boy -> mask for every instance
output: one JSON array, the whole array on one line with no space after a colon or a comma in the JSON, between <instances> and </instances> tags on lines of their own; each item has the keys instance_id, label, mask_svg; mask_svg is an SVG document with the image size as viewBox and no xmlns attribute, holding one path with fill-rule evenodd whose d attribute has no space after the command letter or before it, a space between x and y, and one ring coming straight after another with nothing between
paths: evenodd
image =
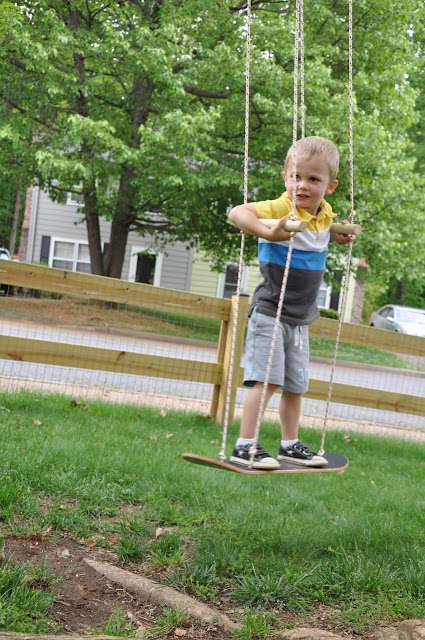
<instances>
[{"instance_id":1,"label":"boy","mask_svg":"<svg viewBox=\"0 0 425 640\"><path fill-rule=\"evenodd\" d=\"M284 230L284 223L292 209L291 199L296 196L297 217L307 222L307 228L294 236L292 256L280 322L273 355L270 379L266 393L266 404L277 389L283 389L280 405L280 417L282 429L282 438L277 460L258 444L253 462L253 469L279 469L278 459L305 466L327 466L327 460L310 450L298 438L302 394L308 390L308 366L309 356L308 325L319 316L316 301L323 277L330 234L329 228L335 215L323 196L333 193L338 184L339 153L335 145L325 138L313 136L298 140L288 151L283 172L286 191L279 199L237 206L230 211L229 218L232 223L245 232L259 237L259 263L263 280L253 294L246 345L244 384L250 387L244 405L240 433L230 461L248 466L250 462L250 450L255 441L255 430L279 298L291 234ZM276 224L269 229L261 222L261 218L276 218ZM335 240L343 243L352 241L350 236L335 236Z\"/></svg>"}]
</instances>

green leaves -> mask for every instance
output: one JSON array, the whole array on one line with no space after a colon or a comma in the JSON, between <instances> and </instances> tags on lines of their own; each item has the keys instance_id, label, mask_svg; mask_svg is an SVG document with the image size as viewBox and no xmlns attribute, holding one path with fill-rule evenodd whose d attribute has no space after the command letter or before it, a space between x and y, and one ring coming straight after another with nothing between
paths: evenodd
<instances>
[{"instance_id":1,"label":"green leaves","mask_svg":"<svg viewBox=\"0 0 425 640\"><path fill-rule=\"evenodd\" d=\"M168 239L195 242L218 264L236 258L240 235L226 223L226 210L242 201L245 89L245 17L231 0L199 0L106 4L100 0L57 2L50 0L19 0L1 3L0 17L0 173L10 173L11 159L44 188L54 184L66 191L81 181L83 189L95 191L89 214L123 220L123 210L127 228L146 232L145 219L150 211L169 221ZM354 7L354 129L356 211L366 230L353 251L367 257L371 271L385 282L395 267L402 275L411 273L425 233L421 227L408 243L402 231L414 211L420 218L425 208L415 195L422 189L423 175L415 169L413 155L425 155L411 146L411 136L422 142L421 116L424 100L417 101L421 87L424 5L418 0L406 0L402 7L393 0L358 0ZM250 199L276 198L282 191L281 164L291 140L294 4L289 2L286 13L265 12L266 4L254 7L250 77ZM343 219L348 214L347 123L347 2L322 0L305 7L305 75L306 133L328 136L338 144L342 157L339 188L331 202ZM254 255L256 243L249 240L247 257ZM110 237L111 256L121 243ZM105 265L105 274L118 275L110 265Z\"/></svg>"}]
</instances>

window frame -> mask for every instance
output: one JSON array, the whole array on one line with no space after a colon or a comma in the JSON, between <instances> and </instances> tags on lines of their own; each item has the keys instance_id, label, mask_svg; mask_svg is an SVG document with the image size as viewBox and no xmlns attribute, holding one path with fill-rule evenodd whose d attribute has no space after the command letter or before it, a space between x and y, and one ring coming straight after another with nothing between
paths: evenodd
<instances>
[{"instance_id":1,"label":"window frame","mask_svg":"<svg viewBox=\"0 0 425 640\"><path fill-rule=\"evenodd\" d=\"M49 267L71 271L75 273L90 273L91 269L89 272L77 270L77 264L79 263L91 265L91 261L86 261L79 259L78 252L80 244L81 245L89 246L88 241L67 238L55 236L51 236L50 241L48 264ZM74 246L72 264L72 269L63 269L63 267L55 267L53 264L54 261L71 262L71 259L65 259L55 255L54 250L56 242L61 242L75 245Z\"/></svg>"},{"instance_id":2,"label":"window frame","mask_svg":"<svg viewBox=\"0 0 425 640\"><path fill-rule=\"evenodd\" d=\"M69 206L80 207L84 207L84 198L83 194L77 191L68 191L66 195L66 205ZM80 195L83 197L83 201L81 202L76 201L71 197L75 194Z\"/></svg>"},{"instance_id":3,"label":"window frame","mask_svg":"<svg viewBox=\"0 0 425 640\"><path fill-rule=\"evenodd\" d=\"M128 275L127 281L132 282L136 282L135 278L137 270L137 256L143 252L156 256L154 275L152 286L160 287L162 274L164 253L157 251L153 248L146 245L130 245L130 253ZM144 284L143 282L138 284Z\"/></svg>"},{"instance_id":4,"label":"window frame","mask_svg":"<svg viewBox=\"0 0 425 640\"><path fill-rule=\"evenodd\" d=\"M321 291L325 291L325 304L320 306L318 302L317 301L317 305L319 309L330 309L331 296L332 292L332 285L328 284L323 280L319 288L318 299Z\"/></svg>"},{"instance_id":5,"label":"window frame","mask_svg":"<svg viewBox=\"0 0 425 640\"><path fill-rule=\"evenodd\" d=\"M226 264L225 271L220 273L217 282L216 297L220 298L224 298L224 291L226 282L225 280L227 268L232 265L234 265L239 269L239 264L235 262L231 262ZM248 279L248 269L245 264L242 269L241 280L241 291L242 293L246 291Z\"/></svg>"}]
</instances>

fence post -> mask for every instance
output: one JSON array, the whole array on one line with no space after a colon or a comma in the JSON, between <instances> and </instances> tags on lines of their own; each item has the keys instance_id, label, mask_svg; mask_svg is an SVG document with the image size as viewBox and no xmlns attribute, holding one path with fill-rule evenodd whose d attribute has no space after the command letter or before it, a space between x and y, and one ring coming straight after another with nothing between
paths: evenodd
<instances>
[{"instance_id":1,"label":"fence post","mask_svg":"<svg viewBox=\"0 0 425 640\"><path fill-rule=\"evenodd\" d=\"M249 296L242 294L239 299L239 310L237 319L236 314L238 303L237 295L232 297L229 321L222 323L220 334L218 349L218 363L222 365L222 377L220 383L214 387L210 410L210 417L216 420L219 425L224 426L226 396L229 383L231 350L231 345L233 328L236 322L236 335L233 372L230 384L230 392L229 425L233 420L235 407L236 395L240 380L240 363L241 359L249 305Z\"/></svg>"}]
</instances>

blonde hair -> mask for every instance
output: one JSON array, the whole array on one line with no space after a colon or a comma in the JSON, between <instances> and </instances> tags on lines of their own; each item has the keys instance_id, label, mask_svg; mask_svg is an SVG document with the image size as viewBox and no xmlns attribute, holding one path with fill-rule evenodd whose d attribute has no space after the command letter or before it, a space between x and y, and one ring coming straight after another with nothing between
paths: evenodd
<instances>
[{"instance_id":1,"label":"blonde hair","mask_svg":"<svg viewBox=\"0 0 425 640\"><path fill-rule=\"evenodd\" d=\"M294 143L289 149L287 153L284 165L284 170L286 171L290 160L297 156L305 155L310 158L315 155L323 156L329 170L330 180L334 180L337 176L339 168L339 153L337 148L333 142L325 138L317 136L309 136L301 139Z\"/></svg>"}]
</instances>

